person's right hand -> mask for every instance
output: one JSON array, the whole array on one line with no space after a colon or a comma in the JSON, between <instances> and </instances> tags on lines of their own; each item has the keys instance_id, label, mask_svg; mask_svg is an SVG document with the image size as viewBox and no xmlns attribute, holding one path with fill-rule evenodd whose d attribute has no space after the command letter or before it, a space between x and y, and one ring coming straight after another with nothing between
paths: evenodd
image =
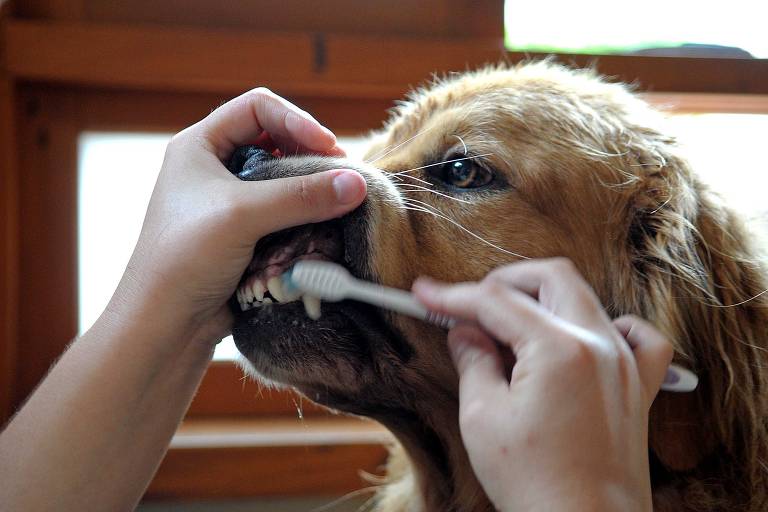
<instances>
[{"instance_id":1,"label":"person's right hand","mask_svg":"<svg viewBox=\"0 0 768 512\"><path fill-rule=\"evenodd\" d=\"M416 282L413 291L428 309L464 320L451 330L447 340L460 377L460 429L475 473L495 506L501 510L651 510L647 433L649 408L661 385L672 356L671 346L657 330L637 317L624 317L611 321L591 289L568 260L529 260L496 269L480 282L446 285L423 279ZM510 380L506 378L497 343L509 346L517 357Z\"/></svg>"}]
</instances>

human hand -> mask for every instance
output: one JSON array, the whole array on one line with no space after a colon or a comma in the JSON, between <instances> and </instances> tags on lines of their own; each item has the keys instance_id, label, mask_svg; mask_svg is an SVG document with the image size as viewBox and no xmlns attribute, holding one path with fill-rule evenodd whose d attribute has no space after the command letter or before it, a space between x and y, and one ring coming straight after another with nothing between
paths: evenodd
<instances>
[{"instance_id":1,"label":"human hand","mask_svg":"<svg viewBox=\"0 0 768 512\"><path fill-rule=\"evenodd\" d=\"M568 260L558 259L519 262L489 273L481 282L447 285L420 278L412 289L428 309L463 320L448 335L449 348L460 377L460 429L473 469L492 502L501 510L651 510L651 502L647 438L648 410L661 385L672 357L672 347L654 327L639 318L629 316L610 321L592 290ZM516 358L510 379L506 378L498 344L512 349Z\"/></svg>"},{"instance_id":2,"label":"human hand","mask_svg":"<svg viewBox=\"0 0 768 512\"><path fill-rule=\"evenodd\" d=\"M122 280L105 314L116 321L139 317L144 322L155 322L184 343L194 340L214 344L231 330L232 317L226 305L253 254L254 245L264 235L292 226L325 220L343 215L362 203L366 189L365 181L358 173L348 170L334 170L307 176L244 183L228 172L223 163L237 146L256 143L271 151L276 147L285 153L298 151L343 156L334 135L305 112L265 88L250 91L221 106L204 119L174 136L168 146L137 245Z\"/></svg>"}]
</instances>

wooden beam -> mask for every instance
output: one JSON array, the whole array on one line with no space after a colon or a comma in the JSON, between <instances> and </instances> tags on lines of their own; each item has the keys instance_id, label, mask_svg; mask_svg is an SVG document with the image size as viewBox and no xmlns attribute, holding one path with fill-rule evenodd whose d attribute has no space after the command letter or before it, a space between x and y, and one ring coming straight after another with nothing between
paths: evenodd
<instances>
[{"instance_id":1,"label":"wooden beam","mask_svg":"<svg viewBox=\"0 0 768 512\"><path fill-rule=\"evenodd\" d=\"M168 452L144 497L149 500L164 499L202 499L262 496L319 495L336 495L358 490L369 485L361 476L361 471L381 474L381 469L386 460L387 452L382 445L332 445L300 446L275 446L175 449Z\"/></svg>"},{"instance_id":2,"label":"wooden beam","mask_svg":"<svg viewBox=\"0 0 768 512\"><path fill-rule=\"evenodd\" d=\"M424 81L434 72L459 71L501 61L516 62L545 55L504 52L500 38L429 38L353 35L316 35L303 32L289 33L209 30L194 28L166 28L57 22L48 23L16 20L9 23L2 37L7 47L9 72L20 79L146 90L204 91L233 93L258 85L268 85L285 95L390 99L402 96L405 90ZM768 94L768 60L736 59L676 58L669 57L560 55L559 60L578 67L594 65L601 73L626 82L636 82L642 90L672 92Z\"/></svg>"},{"instance_id":3,"label":"wooden beam","mask_svg":"<svg viewBox=\"0 0 768 512\"><path fill-rule=\"evenodd\" d=\"M656 107L666 111L672 111L678 113L731 113L754 114L768 114L768 95L722 94L700 93L656 93L652 92L642 94L643 99Z\"/></svg>"},{"instance_id":4,"label":"wooden beam","mask_svg":"<svg viewBox=\"0 0 768 512\"><path fill-rule=\"evenodd\" d=\"M26 80L60 82L84 85L140 89L158 89L184 91L237 92L259 85L269 86L286 95L393 99L401 96L409 86L421 83L433 70L462 69L468 66L497 61L503 57L501 40L466 39L454 38L448 40L359 36L317 36L305 33L252 33L182 28L172 29L148 27L14 21L7 27L3 37L8 50L9 69L16 76Z\"/></svg>"},{"instance_id":5,"label":"wooden beam","mask_svg":"<svg viewBox=\"0 0 768 512\"><path fill-rule=\"evenodd\" d=\"M66 93L75 96L76 112L71 112L58 109L50 114L63 121L66 116L75 116L80 120L83 130L110 131L158 131L175 132L201 119L236 93L209 93L174 91L139 91L66 87ZM339 135L359 134L380 127L387 116L387 110L394 105L393 99L376 99L360 98L352 101L344 98L286 95L281 89L275 90L306 110ZM48 86L47 90L63 88ZM38 85L35 89L47 89Z\"/></svg>"},{"instance_id":6,"label":"wooden beam","mask_svg":"<svg viewBox=\"0 0 768 512\"><path fill-rule=\"evenodd\" d=\"M4 49L0 49L0 424L4 423L12 414L17 365L19 284L19 220L18 203L19 187L16 160L16 96L15 83L7 72ZM11 4L0 5L0 25L6 24Z\"/></svg>"},{"instance_id":7,"label":"wooden beam","mask_svg":"<svg viewBox=\"0 0 768 512\"><path fill-rule=\"evenodd\" d=\"M23 2L19 2L16 8L16 14L24 17L42 19L51 19L71 21L83 19L85 0L24 0Z\"/></svg>"},{"instance_id":8,"label":"wooden beam","mask_svg":"<svg viewBox=\"0 0 768 512\"><path fill-rule=\"evenodd\" d=\"M19 338L25 342L17 344L17 374L15 400L17 405L30 393L77 332L77 136L81 129L75 116L53 123L50 114L59 110L72 112L79 108L65 95L44 96L23 89L17 96L19 115L17 139L18 168L27 171L18 173L19 187L19 214L18 225L22 227L19 238L19 276L22 276L18 302Z\"/></svg>"},{"instance_id":9,"label":"wooden beam","mask_svg":"<svg viewBox=\"0 0 768 512\"><path fill-rule=\"evenodd\" d=\"M269 416L281 416L295 418L302 416L328 416L332 413L289 390L265 389L253 380L245 377L242 370L230 361L212 362L187 413L187 417L244 416L254 415Z\"/></svg>"},{"instance_id":10,"label":"wooden beam","mask_svg":"<svg viewBox=\"0 0 768 512\"><path fill-rule=\"evenodd\" d=\"M224 2L213 2L207 0L30 0L25 0L17 8L19 17L50 20L79 20L100 23L116 23L149 24L166 27L183 26L203 28L220 28L251 31L257 33L266 31L331 32L342 33L435 36L439 37L477 35L504 37L503 0L399 0L394 3L390 0L324 0L320 3L303 0L228 0Z\"/></svg>"},{"instance_id":11,"label":"wooden beam","mask_svg":"<svg viewBox=\"0 0 768 512\"><path fill-rule=\"evenodd\" d=\"M19 272L18 178L15 162L16 149L15 144L15 110L14 106L15 90L13 82L0 73L0 305L0 424L10 417L12 412L16 373L18 334Z\"/></svg>"}]
</instances>

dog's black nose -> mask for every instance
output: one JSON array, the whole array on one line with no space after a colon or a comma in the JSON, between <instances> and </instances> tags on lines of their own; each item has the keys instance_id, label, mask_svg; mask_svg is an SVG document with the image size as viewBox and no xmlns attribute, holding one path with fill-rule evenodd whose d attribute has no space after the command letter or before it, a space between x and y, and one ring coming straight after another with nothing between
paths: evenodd
<instances>
[{"instance_id":1,"label":"dog's black nose","mask_svg":"<svg viewBox=\"0 0 768 512\"><path fill-rule=\"evenodd\" d=\"M238 147L231 156L227 164L227 169L241 180L248 181L256 181L264 179L263 175L265 168L264 163L275 158L272 154L256 146L250 145Z\"/></svg>"}]
</instances>

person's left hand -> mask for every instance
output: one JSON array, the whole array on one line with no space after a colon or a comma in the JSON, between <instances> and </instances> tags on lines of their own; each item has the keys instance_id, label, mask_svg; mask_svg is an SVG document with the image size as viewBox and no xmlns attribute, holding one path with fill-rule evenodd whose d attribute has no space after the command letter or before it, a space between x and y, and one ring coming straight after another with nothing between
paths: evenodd
<instances>
[{"instance_id":1,"label":"person's left hand","mask_svg":"<svg viewBox=\"0 0 768 512\"><path fill-rule=\"evenodd\" d=\"M181 341L217 342L231 330L232 317L226 305L252 257L254 245L264 235L292 226L321 221L343 215L359 205L365 197L366 185L362 176L352 170L334 170L307 176L255 182L242 182L228 172L223 163L237 146L259 142L270 150L275 145L293 153L296 149L337 156L345 154L336 144L335 136L305 112L266 89L260 88L244 94L218 108L203 120L176 135L168 145L163 165L152 196L137 245L122 280L105 314L117 322L136 317L161 323Z\"/></svg>"}]
</instances>

